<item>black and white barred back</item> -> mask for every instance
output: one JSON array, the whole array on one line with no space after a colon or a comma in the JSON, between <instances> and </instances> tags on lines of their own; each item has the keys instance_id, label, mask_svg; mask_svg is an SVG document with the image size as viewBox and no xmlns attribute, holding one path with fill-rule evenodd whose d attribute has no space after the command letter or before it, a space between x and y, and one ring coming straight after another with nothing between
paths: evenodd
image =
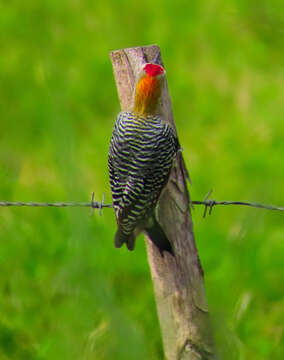
<instances>
[{"instance_id":1,"label":"black and white barred back","mask_svg":"<svg viewBox=\"0 0 284 360\"><path fill-rule=\"evenodd\" d=\"M129 250L134 249L134 244L136 232L144 230L147 225L147 220L152 217L152 226L159 226L154 216L154 210L162 190L167 183L172 165L178 149L178 142L175 134L171 126L163 122L159 116L138 116L130 112L123 112L119 114L113 130L109 152L108 162L113 203L117 220L118 228L115 238L115 246L120 248L125 241ZM158 245L159 240L152 239L152 237L159 236L161 229L147 232L153 241Z\"/></svg>"}]
</instances>

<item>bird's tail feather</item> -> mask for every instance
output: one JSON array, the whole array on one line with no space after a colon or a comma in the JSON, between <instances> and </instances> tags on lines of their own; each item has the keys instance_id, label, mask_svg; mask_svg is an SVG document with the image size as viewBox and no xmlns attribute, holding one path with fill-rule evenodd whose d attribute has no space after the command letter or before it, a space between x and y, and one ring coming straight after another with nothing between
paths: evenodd
<instances>
[{"instance_id":1,"label":"bird's tail feather","mask_svg":"<svg viewBox=\"0 0 284 360\"><path fill-rule=\"evenodd\" d=\"M123 233L119 227L116 233L114 240L114 244L116 248L120 248L123 244L124 243L126 243L127 248L131 251L134 250L135 244L135 237L134 233L132 233L128 235Z\"/></svg>"},{"instance_id":2,"label":"bird's tail feather","mask_svg":"<svg viewBox=\"0 0 284 360\"><path fill-rule=\"evenodd\" d=\"M158 222L157 221L155 217L153 217L153 223L148 227L145 230L150 239L158 248L162 256L164 251L167 251L173 255L173 250L171 245L165 233Z\"/></svg>"}]
</instances>

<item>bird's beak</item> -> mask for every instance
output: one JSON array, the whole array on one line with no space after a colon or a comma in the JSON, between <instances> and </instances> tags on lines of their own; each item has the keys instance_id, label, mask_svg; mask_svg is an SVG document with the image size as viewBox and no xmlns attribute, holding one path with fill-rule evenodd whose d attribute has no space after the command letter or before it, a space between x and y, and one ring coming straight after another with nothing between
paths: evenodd
<instances>
[{"instance_id":1,"label":"bird's beak","mask_svg":"<svg viewBox=\"0 0 284 360\"><path fill-rule=\"evenodd\" d=\"M153 64L162 65L161 62L161 55L159 51L156 56L153 60L152 62Z\"/></svg>"}]
</instances>

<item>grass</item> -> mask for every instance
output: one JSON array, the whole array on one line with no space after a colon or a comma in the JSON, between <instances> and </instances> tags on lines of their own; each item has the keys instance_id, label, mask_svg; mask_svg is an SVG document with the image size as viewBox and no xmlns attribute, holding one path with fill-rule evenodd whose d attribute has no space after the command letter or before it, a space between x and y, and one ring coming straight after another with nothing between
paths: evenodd
<instances>
[{"instance_id":1,"label":"grass","mask_svg":"<svg viewBox=\"0 0 284 360\"><path fill-rule=\"evenodd\" d=\"M0 71L0 198L4 200L43 201L88 200L93 190L98 201L104 191L110 202L107 168L107 154L110 135L119 106L108 52L113 49L156 43L160 45L167 72L176 123L193 184L190 190L193 199L202 199L211 187L217 200L244 200L282 205L284 197L283 176L284 129L282 112L284 91L283 54L283 3L279 0L257 2L238 0L222 1L138 2L107 0L103 2L13 0L0 3L0 42L1 46ZM139 239L134 253L113 249L114 218L111 210L105 210L102 217L91 217L88 209L59 209L1 208L0 216L0 359L10 359L160 359L164 357L152 287L143 240ZM202 209L196 207L193 216L197 244L205 275L207 295L219 354L222 359L280 360L284 358L283 335L284 312L283 291L283 213L237 207L215 208L212 216L202 220Z\"/></svg>"}]
</instances>

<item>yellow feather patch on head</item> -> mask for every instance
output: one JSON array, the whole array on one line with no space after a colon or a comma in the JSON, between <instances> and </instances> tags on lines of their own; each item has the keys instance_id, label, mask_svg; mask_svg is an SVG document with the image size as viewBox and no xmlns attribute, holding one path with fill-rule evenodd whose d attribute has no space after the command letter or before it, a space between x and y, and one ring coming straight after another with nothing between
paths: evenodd
<instances>
[{"instance_id":1,"label":"yellow feather patch on head","mask_svg":"<svg viewBox=\"0 0 284 360\"><path fill-rule=\"evenodd\" d=\"M135 102L134 111L142 115L145 115L153 113L155 111L161 91L161 87L160 82L156 77L152 77L147 74L143 76L138 82L136 87Z\"/></svg>"}]
</instances>

